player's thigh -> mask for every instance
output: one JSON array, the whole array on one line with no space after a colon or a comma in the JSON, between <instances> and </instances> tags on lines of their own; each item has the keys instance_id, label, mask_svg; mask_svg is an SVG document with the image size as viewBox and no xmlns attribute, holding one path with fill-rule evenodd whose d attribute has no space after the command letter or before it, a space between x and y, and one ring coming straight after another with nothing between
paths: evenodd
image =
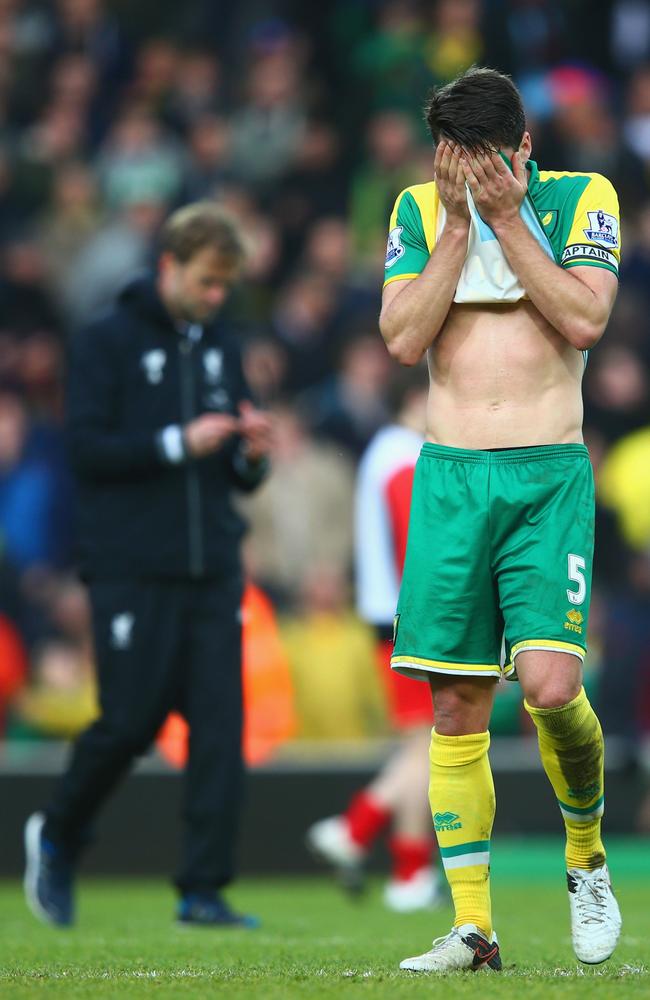
<instances>
[{"instance_id":1,"label":"player's thigh","mask_svg":"<svg viewBox=\"0 0 650 1000\"><path fill-rule=\"evenodd\" d=\"M553 708L562 706L573 700L579 694L582 684L582 662L577 656L564 652L556 652L530 649L520 652L516 658L517 673L525 698L531 706L539 708Z\"/></svg>"},{"instance_id":2,"label":"player's thigh","mask_svg":"<svg viewBox=\"0 0 650 1000\"><path fill-rule=\"evenodd\" d=\"M487 507L489 477L487 463L474 458L476 453L425 444L415 472L405 566L395 622L392 668L411 677L441 672L462 675L478 674L500 676L499 657L502 627L490 565L489 521Z\"/></svg>"},{"instance_id":3,"label":"player's thigh","mask_svg":"<svg viewBox=\"0 0 650 1000\"><path fill-rule=\"evenodd\" d=\"M497 522L499 533L495 540L495 560L500 602L505 622L507 662L514 661L517 667L524 652L537 650L541 653L567 653L581 661L585 655L592 572L594 520L593 478L587 452L582 445L549 447L550 457L544 460L545 448L533 449L533 457L517 465L501 467L495 480L504 497Z\"/></svg>"}]
</instances>

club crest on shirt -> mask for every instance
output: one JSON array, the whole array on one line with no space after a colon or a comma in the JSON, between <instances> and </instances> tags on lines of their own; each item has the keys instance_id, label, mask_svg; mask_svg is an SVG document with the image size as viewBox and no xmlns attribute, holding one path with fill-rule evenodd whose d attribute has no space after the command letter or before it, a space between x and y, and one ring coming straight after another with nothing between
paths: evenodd
<instances>
[{"instance_id":1,"label":"club crest on shirt","mask_svg":"<svg viewBox=\"0 0 650 1000\"><path fill-rule=\"evenodd\" d=\"M600 209L596 211L587 213L589 222L589 228L583 231L589 240L607 248L618 247L618 220L613 216Z\"/></svg>"},{"instance_id":2,"label":"club crest on shirt","mask_svg":"<svg viewBox=\"0 0 650 1000\"><path fill-rule=\"evenodd\" d=\"M223 364L223 352L218 349L212 348L204 352L203 357L203 363L206 381L213 385L219 382L221 375Z\"/></svg>"},{"instance_id":3,"label":"club crest on shirt","mask_svg":"<svg viewBox=\"0 0 650 1000\"><path fill-rule=\"evenodd\" d=\"M400 239L403 228L402 226L397 226L390 230L388 238L385 266L386 268L390 267L405 254L405 249Z\"/></svg>"},{"instance_id":4,"label":"club crest on shirt","mask_svg":"<svg viewBox=\"0 0 650 1000\"><path fill-rule=\"evenodd\" d=\"M147 381L153 385L160 384L163 377L163 373L167 358L165 350L155 349L144 354L141 359L141 365L146 375Z\"/></svg>"},{"instance_id":5,"label":"club crest on shirt","mask_svg":"<svg viewBox=\"0 0 650 1000\"><path fill-rule=\"evenodd\" d=\"M539 217L547 237L550 237L554 234L558 224L559 218L559 211L555 209L539 212Z\"/></svg>"},{"instance_id":6,"label":"club crest on shirt","mask_svg":"<svg viewBox=\"0 0 650 1000\"><path fill-rule=\"evenodd\" d=\"M135 615L130 612L123 612L116 615L112 618L110 626L111 632L111 645L114 649L125 650L131 647L133 627L135 623Z\"/></svg>"}]
</instances>

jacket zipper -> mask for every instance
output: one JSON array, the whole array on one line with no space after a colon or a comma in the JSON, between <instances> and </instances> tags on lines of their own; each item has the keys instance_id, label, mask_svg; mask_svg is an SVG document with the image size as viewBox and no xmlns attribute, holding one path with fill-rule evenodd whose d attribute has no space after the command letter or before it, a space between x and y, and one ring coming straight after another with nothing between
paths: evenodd
<instances>
[{"instance_id":1,"label":"jacket zipper","mask_svg":"<svg viewBox=\"0 0 650 1000\"><path fill-rule=\"evenodd\" d=\"M204 572L204 562L202 516L202 501L199 476L195 461L191 459L185 465L188 507L189 569L191 577L200 577ZM179 341L180 367L181 409L183 424L189 423L196 415L196 407L193 365L193 341L188 337L182 337Z\"/></svg>"}]
</instances>

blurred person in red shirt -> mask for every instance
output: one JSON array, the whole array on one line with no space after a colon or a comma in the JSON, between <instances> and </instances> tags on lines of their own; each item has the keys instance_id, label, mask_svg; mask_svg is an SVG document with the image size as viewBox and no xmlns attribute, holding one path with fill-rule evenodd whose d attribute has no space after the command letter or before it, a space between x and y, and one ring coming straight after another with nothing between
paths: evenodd
<instances>
[{"instance_id":1,"label":"blurred person in red shirt","mask_svg":"<svg viewBox=\"0 0 650 1000\"><path fill-rule=\"evenodd\" d=\"M427 795L428 775L428 748L433 717L428 688L390 670L392 626L405 555L414 467L422 445L427 393L426 370L417 369L400 376L392 385L394 420L378 432L367 447L360 464L356 490L355 518L357 606L362 617L376 628L377 654L387 691L392 721L400 736L398 747L371 781L351 799L344 813L315 822L307 832L308 847L336 869L345 886L354 891L362 886L363 865L375 840L390 829L388 845L392 860L391 876L384 890L385 905L398 912L410 912L440 904L439 880L432 862L434 841Z\"/></svg>"}]
</instances>

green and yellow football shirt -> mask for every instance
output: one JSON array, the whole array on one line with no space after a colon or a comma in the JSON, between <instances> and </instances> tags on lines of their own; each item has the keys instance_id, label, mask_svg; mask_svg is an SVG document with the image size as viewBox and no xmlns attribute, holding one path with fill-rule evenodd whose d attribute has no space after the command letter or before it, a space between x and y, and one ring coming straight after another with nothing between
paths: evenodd
<instances>
[{"instance_id":1,"label":"green and yellow football shirt","mask_svg":"<svg viewBox=\"0 0 650 1000\"><path fill-rule=\"evenodd\" d=\"M618 199L612 184L600 174L557 171L539 171L534 160L527 163L529 174L528 195L558 265L567 268L586 265L605 268L617 275L620 258L620 225ZM396 280L416 278L422 272L435 246L441 205L435 181L408 187L398 197L391 216L385 267L385 285Z\"/></svg>"}]
</instances>

